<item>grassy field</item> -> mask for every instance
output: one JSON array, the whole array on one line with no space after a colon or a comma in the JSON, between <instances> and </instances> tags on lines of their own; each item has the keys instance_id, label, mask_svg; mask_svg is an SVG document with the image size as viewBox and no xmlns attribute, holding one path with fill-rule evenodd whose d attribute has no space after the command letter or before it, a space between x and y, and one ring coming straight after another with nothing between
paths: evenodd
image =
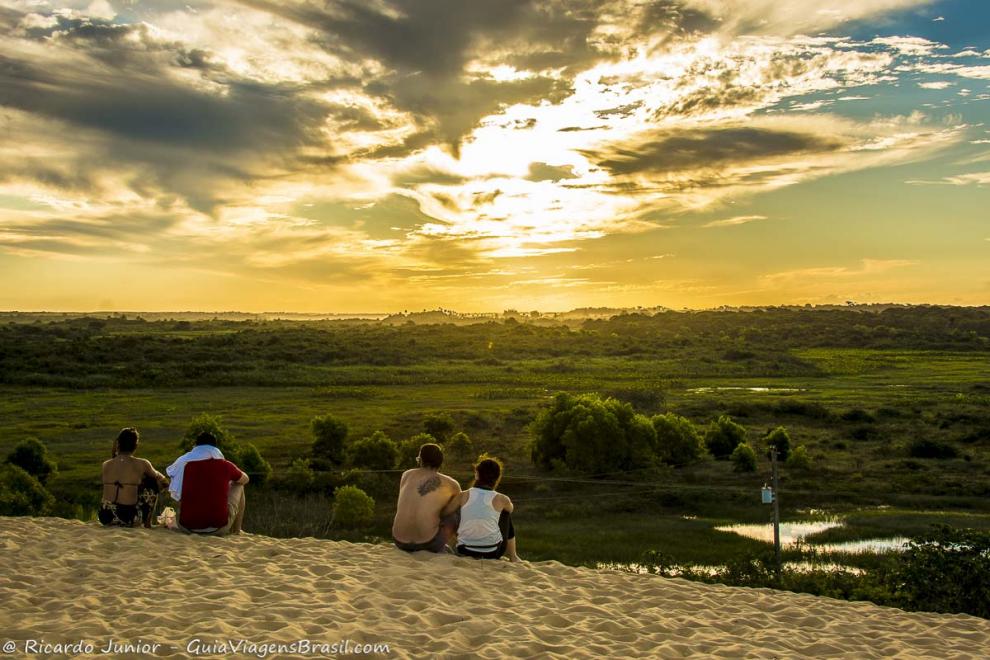
<instances>
[{"instance_id":1,"label":"grassy field","mask_svg":"<svg viewBox=\"0 0 990 660\"><path fill-rule=\"evenodd\" d=\"M191 417L203 412L219 415L237 439L254 443L278 471L306 452L311 442L309 423L313 416L330 413L346 421L354 438L382 429L397 441L421 432L424 415L446 410L473 440L475 449L504 457L508 467L503 489L517 501L520 547L531 557L588 565L599 561L634 562L648 549L659 549L683 562L714 563L759 550L760 543L712 529L721 523L766 521L769 510L759 504L758 489L769 476L765 461L756 474L734 474L727 463L709 460L697 466L588 480L575 475L539 473L528 461L528 424L554 391L597 392L622 396L638 392L661 392L658 410L674 410L702 426L720 413L730 413L755 438L771 427L786 426L794 444L805 444L813 458L813 471L783 474L782 497L786 517L793 518L812 508L848 515L848 526L822 536L821 542L914 533L941 519L990 528L990 454L984 421L990 394L985 386L990 355L980 352L837 349L794 349L788 357L808 366L805 375L698 376L682 359L652 360L617 357L527 359L498 364L439 361L405 367L348 366L324 369L323 386L72 389L0 386L0 453L27 437L41 438L60 465L51 489L58 495L98 491L98 469L118 428L133 424L142 431L141 453L161 469L178 455L178 442ZM392 507L388 474L374 484L379 519L369 534L342 533L327 527L329 500L318 496L299 501L277 493L259 493L247 526L270 534L387 539ZM920 460L907 457L906 444L919 437L942 439L960 447L960 457L948 460ZM448 464L449 472L466 483L471 473L468 460ZM862 507L895 505L904 515L864 513Z\"/></svg>"}]
</instances>

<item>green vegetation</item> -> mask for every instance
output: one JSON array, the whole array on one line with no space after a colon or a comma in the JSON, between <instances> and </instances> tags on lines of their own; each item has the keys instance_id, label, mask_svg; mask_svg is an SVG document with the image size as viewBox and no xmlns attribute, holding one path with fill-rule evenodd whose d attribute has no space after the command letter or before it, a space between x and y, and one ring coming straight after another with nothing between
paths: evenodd
<instances>
[{"instance_id":1,"label":"green vegetation","mask_svg":"<svg viewBox=\"0 0 990 660\"><path fill-rule=\"evenodd\" d=\"M374 500L358 487L349 485L338 488L334 496L332 524L345 529L365 528L371 525L374 519L375 507Z\"/></svg>"},{"instance_id":2,"label":"green vegetation","mask_svg":"<svg viewBox=\"0 0 990 660\"><path fill-rule=\"evenodd\" d=\"M558 466L591 474L643 469L654 465L656 460L656 432L648 417L635 413L631 405L612 398L602 399L597 395L572 396L563 392L555 396L550 406L539 415L533 425L534 441L532 451L532 461L546 470Z\"/></svg>"},{"instance_id":3,"label":"green vegetation","mask_svg":"<svg viewBox=\"0 0 990 660\"><path fill-rule=\"evenodd\" d=\"M49 477L57 472L57 465L50 457L47 449L41 442L34 438L30 438L16 445L7 458L7 462L22 469L37 480L43 485L47 483Z\"/></svg>"},{"instance_id":4,"label":"green vegetation","mask_svg":"<svg viewBox=\"0 0 990 660\"><path fill-rule=\"evenodd\" d=\"M704 439L706 447L716 459L724 459L729 458L740 444L745 442L746 429L739 424L735 423L729 415L720 415L717 419L712 421L707 430Z\"/></svg>"},{"instance_id":5,"label":"green vegetation","mask_svg":"<svg viewBox=\"0 0 990 660\"><path fill-rule=\"evenodd\" d=\"M733 465L734 472L755 472L757 469L757 459L756 454L752 447L746 442L740 442L734 449L729 459Z\"/></svg>"},{"instance_id":6,"label":"green vegetation","mask_svg":"<svg viewBox=\"0 0 990 660\"><path fill-rule=\"evenodd\" d=\"M398 456L398 446L385 434L380 430L369 436L355 441L348 446L347 450L348 464L354 467L372 470L390 470L395 467Z\"/></svg>"},{"instance_id":7,"label":"green vegetation","mask_svg":"<svg viewBox=\"0 0 990 660\"><path fill-rule=\"evenodd\" d=\"M136 425L142 434L138 454L164 470L199 428L227 434L239 461L250 444L273 472L263 485L264 464L254 465L245 526L250 532L376 541L389 536L399 472L367 473L362 467L387 463L353 448L378 432L396 441L395 470L411 468L420 445L441 438L447 454L444 470L467 486L474 457L487 451L506 460L502 489L513 498L521 553L530 560L555 559L571 564L636 563L651 549L680 564L732 565L760 557L766 544L715 529L725 524L767 522L770 510L759 503L759 487L769 479L766 429L785 428L791 450L781 469L781 507L785 520L802 519L821 509L843 518L845 525L808 540L813 544L927 534L937 522L963 529L990 529L990 376L990 309L893 308L877 313L854 309L632 314L594 321L426 325L364 322L146 321L122 317L0 323L0 454L6 458L27 438L38 438L57 467L44 483L6 464L0 486L2 510L93 518L100 497L99 469L119 428ZM369 527L348 529L329 523L332 499L347 485L363 490L375 501ZM736 472L730 460L705 460L709 451L728 459L742 441L754 449L755 472ZM841 563L866 568L877 558L850 554Z\"/></svg>"}]
</instances>

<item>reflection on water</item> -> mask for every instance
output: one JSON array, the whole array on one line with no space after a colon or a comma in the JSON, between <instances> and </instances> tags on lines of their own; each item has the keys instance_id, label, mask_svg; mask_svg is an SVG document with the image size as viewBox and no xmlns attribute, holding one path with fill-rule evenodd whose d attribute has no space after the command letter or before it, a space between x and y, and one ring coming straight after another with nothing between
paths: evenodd
<instances>
[{"instance_id":1,"label":"reflection on water","mask_svg":"<svg viewBox=\"0 0 990 660\"><path fill-rule=\"evenodd\" d=\"M820 552L831 553L849 553L853 554L870 553L878 553L904 550L910 540L903 537L880 539L870 539L824 544L807 543L806 537L831 529L843 526L843 522L837 519L807 522L781 522L780 527L781 547L792 547L804 542L811 548ZM715 527L717 531L729 532L773 544L773 524L760 525L750 524L739 524Z\"/></svg>"},{"instance_id":2,"label":"reflection on water","mask_svg":"<svg viewBox=\"0 0 990 660\"><path fill-rule=\"evenodd\" d=\"M862 569L835 563L815 563L804 561L786 562L782 565L785 570L805 573L814 571L837 572L844 572L859 575L865 573ZM673 565L665 567L669 575L675 576L682 575L686 569L695 575L700 574L714 576L724 571L726 567L721 565L694 565L688 566ZM641 574L650 574L649 567L639 563L600 562L595 565L597 569L616 570Z\"/></svg>"},{"instance_id":3,"label":"reflection on water","mask_svg":"<svg viewBox=\"0 0 990 660\"><path fill-rule=\"evenodd\" d=\"M840 520L829 520L806 522L780 522L780 537L782 546L792 546L809 536L844 525ZM716 527L716 531L731 532L749 538L773 544L773 526L769 524L762 525L754 524L736 524Z\"/></svg>"},{"instance_id":4,"label":"reflection on water","mask_svg":"<svg viewBox=\"0 0 990 660\"><path fill-rule=\"evenodd\" d=\"M709 393L727 391L742 391L768 393L773 392L781 392L786 393L803 392L808 390L801 388L773 387L758 386L756 387L732 386L710 386L708 387L702 387L690 388L686 391L693 393Z\"/></svg>"}]
</instances>

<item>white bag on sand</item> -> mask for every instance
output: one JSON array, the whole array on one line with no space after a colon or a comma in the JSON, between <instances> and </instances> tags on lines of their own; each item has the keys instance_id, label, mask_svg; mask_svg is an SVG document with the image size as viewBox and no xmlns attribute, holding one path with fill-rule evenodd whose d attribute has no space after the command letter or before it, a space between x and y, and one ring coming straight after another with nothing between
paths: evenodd
<instances>
[{"instance_id":1,"label":"white bag on sand","mask_svg":"<svg viewBox=\"0 0 990 660\"><path fill-rule=\"evenodd\" d=\"M177 529L178 527L175 510L171 507L165 507L162 512L157 518L158 524L170 529Z\"/></svg>"}]
</instances>

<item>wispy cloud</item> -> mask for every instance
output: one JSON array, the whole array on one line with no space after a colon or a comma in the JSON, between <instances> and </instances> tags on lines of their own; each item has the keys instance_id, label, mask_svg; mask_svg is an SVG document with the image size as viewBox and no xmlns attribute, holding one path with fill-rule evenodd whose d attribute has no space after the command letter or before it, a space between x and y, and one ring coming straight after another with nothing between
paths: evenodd
<instances>
[{"instance_id":1,"label":"wispy cloud","mask_svg":"<svg viewBox=\"0 0 990 660\"><path fill-rule=\"evenodd\" d=\"M755 221L766 220L768 216L758 215L746 215L711 221L701 226L704 228L714 228L736 226L750 223Z\"/></svg>"}]
</instances>

